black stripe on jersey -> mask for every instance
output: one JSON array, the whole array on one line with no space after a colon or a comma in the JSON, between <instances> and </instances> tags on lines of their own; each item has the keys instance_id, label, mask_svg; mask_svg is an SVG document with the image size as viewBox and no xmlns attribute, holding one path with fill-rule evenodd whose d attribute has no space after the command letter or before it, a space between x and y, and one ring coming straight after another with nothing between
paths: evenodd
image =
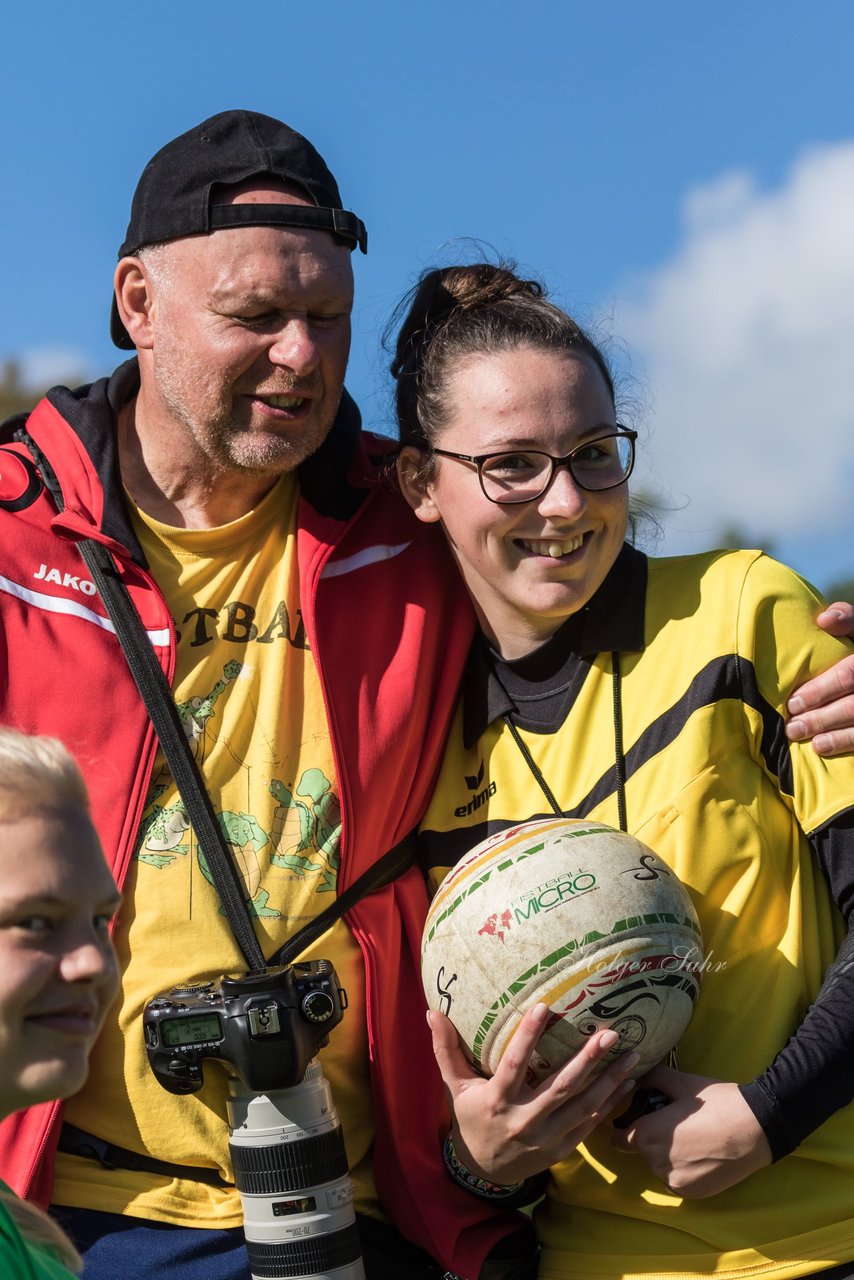
<instances>
[{"instance_id":1,"label":"black stripe on jersey","mask_svg":"<svg viewBox=\"0 0 854 1280\"><path fill-rule=\"evenodd\" d=\"M511 820L496 819L466 827L459 827L446 831L425 830L418 833L418 861L425 875L435 868L445 869L453 867L487 837L517 825L521 819ZM536 818L555 818L554 811L544 811L527 815L524 820L532 820Z\"/></svg>"},{"instance_id":2,"label":"black stripe on jersey","mask_svg":"<svg viewBox=\"0 0 854 1280\"><path fill-rule=\"evenodd\" d=\"M626 755L626 776L629 780L642 766L675 743L694 713L703 707L725 700L738 700L749 706L762 718L760 754L768 770L777 780L782 793L793 795L793 777L789 744L784 731L784 720L778 711L767 702L760 692L753 664L739 655L728 655L710 661L695 677L682 697L647 727ZM445 832L426 830L419 834L419 859L424 870L453 866L482 840L523 820L520 815L512 819L493 820ZM564 811L568 818L584 818L616 792L616 768L612 765L575 807ZM545 809L526 818L552 817L552 813Z\"/></svg>"},{"instance_id":3,"label":"black stripe on jersey","mask_svg":"<svg viewBox=\"0 0 854 1280\"><path fill-rule=\"evenodd\" d=\"M693 714L702 708L723 700L738 700L751 707L761 718L763 727L760 745L760 754L768 770L777 780L780 791L792 797L794 784L788 739L785 735L783 717L764 698L760 692L753 664L738 655L728 655L709 662L695 677L682 697L647 727L626 755L626 777L630 777L649 761L672 745L682 733ZM616 790L616 769L612 766L574 810L566 816L584 817Z\"/></svg>"}]
</instances>

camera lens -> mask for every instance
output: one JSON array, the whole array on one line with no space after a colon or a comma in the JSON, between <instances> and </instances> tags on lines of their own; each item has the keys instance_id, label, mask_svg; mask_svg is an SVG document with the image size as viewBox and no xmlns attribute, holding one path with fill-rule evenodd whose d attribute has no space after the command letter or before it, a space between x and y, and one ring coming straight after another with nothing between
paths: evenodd
<instances>
[{"instance_id":1,"label":"camera lens","mask_svg":"<svg viewBox=\"0 0 854 1280\"><path fill-rule=\"evenodd\" d=\"M237 1079L229 1081L229 1147L244 1214L244 1227L251 1275L258 1280L286 1277L302 1280L331 1277L335 1280L365 1280L343 1135L327 1081L317 1060L311 1061L299 1085L262 1094L248 1092Z\"/></svg>"}]
</instances>

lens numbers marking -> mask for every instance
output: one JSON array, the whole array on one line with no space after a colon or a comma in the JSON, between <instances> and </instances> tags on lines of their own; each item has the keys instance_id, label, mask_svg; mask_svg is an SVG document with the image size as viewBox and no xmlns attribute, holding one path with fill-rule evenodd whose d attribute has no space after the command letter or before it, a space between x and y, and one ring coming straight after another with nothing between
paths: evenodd
<instances>
[{"instance_id":1,"label":"lens numbers marking","mask_svg":"<svg viewBox=\"0 0 854 1280\"><path fill-rule=\"evenodd\" d=\"M329 1189L326 1196L327 1208L332 1209L349 1204L353 1200L354 1194L353 1182L348 1179L345 1182Z\"/></svg>"}]
</instances>

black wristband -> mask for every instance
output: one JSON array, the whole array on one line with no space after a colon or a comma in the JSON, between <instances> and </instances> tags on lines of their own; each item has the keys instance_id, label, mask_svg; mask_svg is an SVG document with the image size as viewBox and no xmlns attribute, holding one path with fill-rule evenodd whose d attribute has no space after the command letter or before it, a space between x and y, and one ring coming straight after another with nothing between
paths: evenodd
<instances>
[{"instance_id":1,"label":"black wristband","mask_svg":"<svg viewBox=\"0 0 854 1280\"><path fill-rule=\"evenodd\" d=\"M501 1200L510 1198L516 1195L522 1187L522 1182L509 1185L493 1183L484 1178L469 1171L459 1160L450 1133L443 1144L443 1159L446 1170L453 1180L477 1196L491 1200Z\"/></svg>"}]
</instances>

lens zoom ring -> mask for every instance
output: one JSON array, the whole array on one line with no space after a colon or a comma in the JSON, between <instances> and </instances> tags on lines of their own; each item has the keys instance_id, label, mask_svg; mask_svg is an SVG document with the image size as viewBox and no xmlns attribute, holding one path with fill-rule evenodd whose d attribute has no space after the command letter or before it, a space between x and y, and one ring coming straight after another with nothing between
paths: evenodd
<instances>
[{"instance_id":1,"label":"lens zoom ring","mask_svg":"<svg viewBox=\"0 0 854 1280\"><path fill-rule=\"evenodd\" d=\"M348 1167L342 1132L339 1127L316 1137L308 1137L295 1142L264 1146L246 1146L229 1144L237 1189L243 1193L258 1195L273 1194L309 1188L348 1176Z\"/></svg>"},{"instance_id":2,"label":"lens zoom ring","mask_svg":"<svg viewBox=\"0 0 854 1280\"><path fill-rule=\"evenodd\" d=\"M264 1243L246 1240L250 1274L263 1280L276 1280L280 1277L303 1277L325 1272L357 1262L362 1255L357 1225L353 1224L340 1231L292 1242Z\"/></svg>"}]
</instances>

